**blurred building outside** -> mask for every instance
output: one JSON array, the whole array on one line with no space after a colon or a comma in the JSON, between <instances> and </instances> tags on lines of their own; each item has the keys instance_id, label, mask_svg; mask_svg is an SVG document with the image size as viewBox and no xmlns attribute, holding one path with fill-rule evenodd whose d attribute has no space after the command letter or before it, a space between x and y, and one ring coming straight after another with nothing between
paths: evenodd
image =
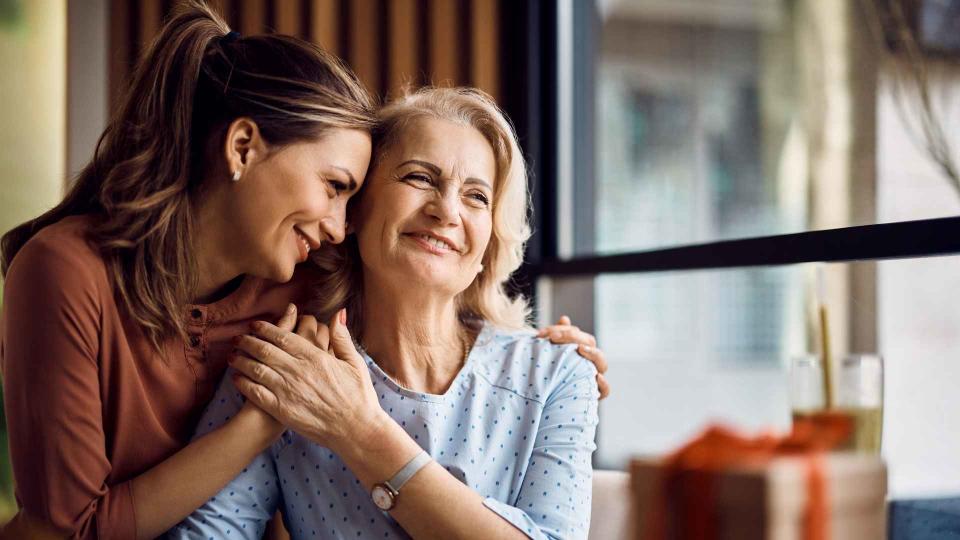
<instances>
[{"instance_id":1,"label":"blurred building outside","mask_svg":"<svg viewBox=\"0 0 960 540\"><path fill-rule=\"evenodd\" d=\"M720 1L600 1L596 121L595 252L619 252L847 226L951 216L960 214L960 191L937 169L916 137L918 120L901 101L913 98L894 87L895 71L868 26L874 14L866 2L729 0ZM818 348L813 316L813 271L809 266L783 266L728 270L603 276L596 278L594 307L598 339L610 358L613 395L602 404L597 461L603 467L620 467L631 454L667 452L710 421L719 420L750 429L790 426L785 369L790 358ZM827 277L836 354L877 351L885 356L887 373L883 453L891 465L891 496L922 496L960 492L960 437L947 414L960 400L944 381L960 372L959 257L828 265ZM955 57L930 61L932 90L943 119L955 118L960 72ZM944 121L953 142L960 140L955 122Z\"/></svg>"}]
</instances>

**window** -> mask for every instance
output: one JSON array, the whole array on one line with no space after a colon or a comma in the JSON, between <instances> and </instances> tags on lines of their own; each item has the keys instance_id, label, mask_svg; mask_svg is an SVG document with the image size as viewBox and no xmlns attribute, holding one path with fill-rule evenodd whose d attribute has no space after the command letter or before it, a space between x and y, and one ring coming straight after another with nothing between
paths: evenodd
<instances>
[{"instance_id":1,"label":"window","mask_svg":"<svg viewBox=\"0 0 960 540\"><path fill-rule=\"evenodd\" d=\"M527 66L528 85L504 96L534 170L536 233L529 246L526 276L542 323L567 313L597 336L610 361L613 396L601 404L597 467L619 468L631 454L667 452L711 420L725 420L745 428L789 426L786 369L788 358L817 348L818 334L810 319L814 298L813 263L825 263L835 352L880 352L886 359L887 388L883 452L890 466L892 496L920 496L960 489L960 475L950 421L940 412L960 407L960 395L947 385L960 371L955 328L959 328L960 192L940 175L910 134L876 44L863 28L862 2L808 3L747 0L628 1L528 3L522 24L530 31L516 41L518 65ZM960 89L960 67L941 84Z\"/></svg>"}]
</instances>

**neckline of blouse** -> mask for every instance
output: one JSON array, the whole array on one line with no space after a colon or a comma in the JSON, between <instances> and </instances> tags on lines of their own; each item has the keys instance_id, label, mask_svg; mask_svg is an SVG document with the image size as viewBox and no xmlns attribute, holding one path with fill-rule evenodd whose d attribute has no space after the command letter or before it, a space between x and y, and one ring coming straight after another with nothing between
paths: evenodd
<instances>
[{"instance_id":1,"label":"neckline of blouse","mask_svg":"<svg viewBox=\"0 0 960 540\"><path fill-rule=\"evenodd\" d=\"M485 322L481 322L480 330L463 364L444 394L435 394L411 390L401 385L388 375L362 347L357 347L372 373L375 382L383 384L402 397L400 399L409 398L419 401L437 403L445 401L454 393L456 389L463 386L467 377L474 369L479 349L485 346L491 339L492 326Z\"/></svg>"}]
</instances>

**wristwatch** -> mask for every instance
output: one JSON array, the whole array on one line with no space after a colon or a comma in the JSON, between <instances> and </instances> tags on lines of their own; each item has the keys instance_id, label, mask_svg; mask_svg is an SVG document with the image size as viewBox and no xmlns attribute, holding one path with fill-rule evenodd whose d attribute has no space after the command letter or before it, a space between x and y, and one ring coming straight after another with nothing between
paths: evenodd
<instances>
[{"instance_id":1,"label":"wristwatch","mask_svg":"<svg viewBox=\"0 0 960 540\"><path fill-rule=\"evenodd\" d=\"M380 509L387 512L393 508L399 495L399 491L405 483L431 461L430 455L426 451L422 451L399 470L392 478L384 482L374 485L371 491L371 497L375 505Z\"/></svg>"}]
</instances>

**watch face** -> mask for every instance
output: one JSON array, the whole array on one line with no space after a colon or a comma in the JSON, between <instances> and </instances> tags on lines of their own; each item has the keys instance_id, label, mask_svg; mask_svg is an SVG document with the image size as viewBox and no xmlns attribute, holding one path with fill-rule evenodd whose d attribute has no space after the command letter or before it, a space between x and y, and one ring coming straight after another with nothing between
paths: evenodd
<instances>
[{"instance_id":1,"label":"watch face","mask_svg":"<svg viewBox=\"0 0 960 540\"><path fill-rule=\"evenodd\" d=\"M374 486L371 492L372 499L376 506L382 510L386 511L392 508L394 503L394 497L383 485L379 485Z\"/></svg>"}]
</instances>

